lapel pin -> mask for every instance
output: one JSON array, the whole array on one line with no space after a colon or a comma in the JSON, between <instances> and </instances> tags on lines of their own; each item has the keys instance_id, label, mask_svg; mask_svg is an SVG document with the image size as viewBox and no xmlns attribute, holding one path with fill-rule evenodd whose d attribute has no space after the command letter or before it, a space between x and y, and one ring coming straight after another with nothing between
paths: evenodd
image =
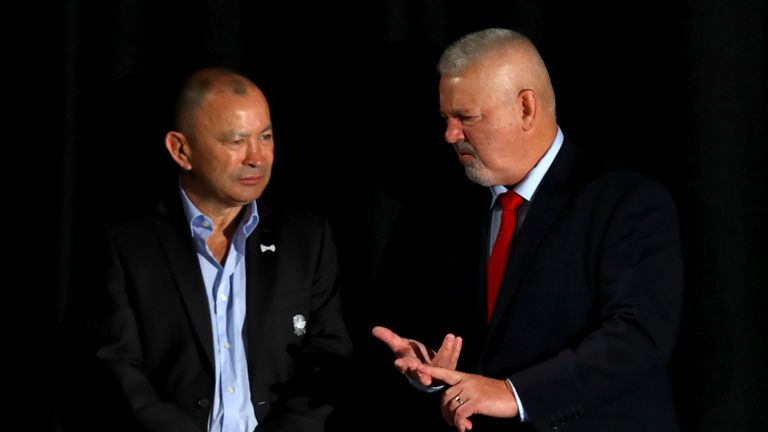
<instances>
[{"instance_id":1,"label":"lapel pin","mask_svg":"<svg viewBox=\"0 0 768 432\"><path fill-rule=\"evenodd\" d=\"M268 245L260 244L260 248L262 253L268 251L275 252L276 250L276 248L274 244Z\"/></svg>"},{"instance_id":2,"label":"lapel pin","mask_svg":"<svg viewBox=\"0 0 768 432\"><path fill-rule=\"evenodd\" d=\"M293 315L293 323L294 333L298 336L303 336L306 332L306 321L305 317L301 314Z\"/></svg>"}]
</instances>

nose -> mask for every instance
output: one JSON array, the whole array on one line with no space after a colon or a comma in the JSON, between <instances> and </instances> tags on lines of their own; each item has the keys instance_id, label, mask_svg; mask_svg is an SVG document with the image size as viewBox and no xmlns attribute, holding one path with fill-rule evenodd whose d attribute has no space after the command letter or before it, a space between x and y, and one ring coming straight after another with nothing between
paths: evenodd
<instances>
[{"instance_id":1,"label":"nose","mask_svg":"<svg viewBox=\"0 0 768 432\"><path fill-rule=\"evenodd\" d=\"M256 167L265 164L266 152L264 146L260 145L259 141L255 139L251 139L247 145L245 157L243 163L249 166Z\"/></svg>"},{"instance_id":2,"label":"nose","mask_svg":"<svg viewBox=\"0 0 768 432\"><path fill-rule=\"evenodd\" d=\"M448 118L445 131L444 136L445 141L451 144L461 141L465 140L463 129L461 123L459 119L453 118Z\"/></svg>"}]
</instances>

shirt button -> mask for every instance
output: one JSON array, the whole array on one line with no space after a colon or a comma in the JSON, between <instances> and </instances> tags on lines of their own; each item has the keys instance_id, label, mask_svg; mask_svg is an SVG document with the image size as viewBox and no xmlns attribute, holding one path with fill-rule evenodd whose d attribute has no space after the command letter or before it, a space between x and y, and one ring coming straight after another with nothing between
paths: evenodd
<instances>
[{"instance_id":1,"label":"shirt button","mask_svg":"<svg viewBox=\"0 0 768 432\"><path fill-rule=\"evenodd\" d=\"M209 221L205 220L202 222L202 226L208 228L210 225Z\"/></svg>"},{"instance_id":2,"label":"shirt button","mask_svg":"<svg viewBox=\"0 0 768 432\"><path fill-rule=\"evenodd\" d=\"M231 344L228 342L224 342L223 346L224 346L225 349L229 349L231 348Z\"/></svg>"},{"instance_id":3,"label":"shirt button","mask_svg":"<svg viewBox=\"0 0 768 432\"><path fill-rule=\"evenodd\" d=\"M227 386L227 391L229 394L233 394L235 391L234 387L232 386Z\"/></svg>"},{"instance_id":4,"label":"shirt button","mask_svg":"<svg viewBox=\"0 0 768 432\"><path fill-rule=\"evenodd\" d=\"M224 294L220 294L219 297L219 298L222 302L226 302L228 300L228 296Z\"/></svg>"}]
</instances>

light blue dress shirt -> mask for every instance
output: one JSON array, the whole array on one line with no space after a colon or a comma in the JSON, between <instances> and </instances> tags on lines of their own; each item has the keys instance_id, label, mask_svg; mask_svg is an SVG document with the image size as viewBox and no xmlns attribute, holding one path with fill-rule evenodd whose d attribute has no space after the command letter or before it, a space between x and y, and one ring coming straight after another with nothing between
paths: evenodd
<instances>
[{"instance_id":1,"label":"light blue dress shirt","mask_svg":"<svg viewBox=\"0 0 768 432\"><path fill-rule=\"evenodd\" d=\"M243 336L246 302L245 241L258 224L259 220L257 206L255 201L248 205L234 235L223 265L216 260L207 245L207 241L214 228L212 220L197 209L189 199L182 187L180 187L185 215L189 224L205 287L211 320L215 373L214 399L211 408L208 428L208 432L252 432L258 424L251 401L247 363Z\"/></svg>"}]
</instances>

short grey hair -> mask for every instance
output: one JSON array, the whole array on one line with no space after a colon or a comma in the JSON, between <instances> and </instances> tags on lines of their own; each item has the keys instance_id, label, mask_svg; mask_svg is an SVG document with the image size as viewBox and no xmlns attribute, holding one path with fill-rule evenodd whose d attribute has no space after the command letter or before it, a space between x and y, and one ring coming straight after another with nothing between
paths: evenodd
<instances>
[{"instance_id":1,"label":"short grey hair","mask_svg":"<svg viewBox=\"0 0 768 432\"><path fill-rule=\"evenodd\" d=\"M439 60L437 67L441 77L454 77L460 75L469 67L484 60L490 56L512 47L521 49L525 54L526 68L533 74L526 85L533 85L537 93L541 98L543 105L554 118L555 114L555 96L546 66L538 51L532 41L524 35L513 30L498 28L490 28L465 35L446 48Z\"/></svg>"},{"instance_id":2,"label":"short grey hair","mask_svg":"<svg viewBox=\"0 0 768 432\"><path fill-rule=\"evenodd\" d=\"M465 35L446 48L439 60L437 68L441 76L451 76L459 74L463 69L489 54L499 49L520 43L533 45L531 41L525 36L520 33L508 29L496 28L490 28Z\"/></svg>"}]
</instances>

